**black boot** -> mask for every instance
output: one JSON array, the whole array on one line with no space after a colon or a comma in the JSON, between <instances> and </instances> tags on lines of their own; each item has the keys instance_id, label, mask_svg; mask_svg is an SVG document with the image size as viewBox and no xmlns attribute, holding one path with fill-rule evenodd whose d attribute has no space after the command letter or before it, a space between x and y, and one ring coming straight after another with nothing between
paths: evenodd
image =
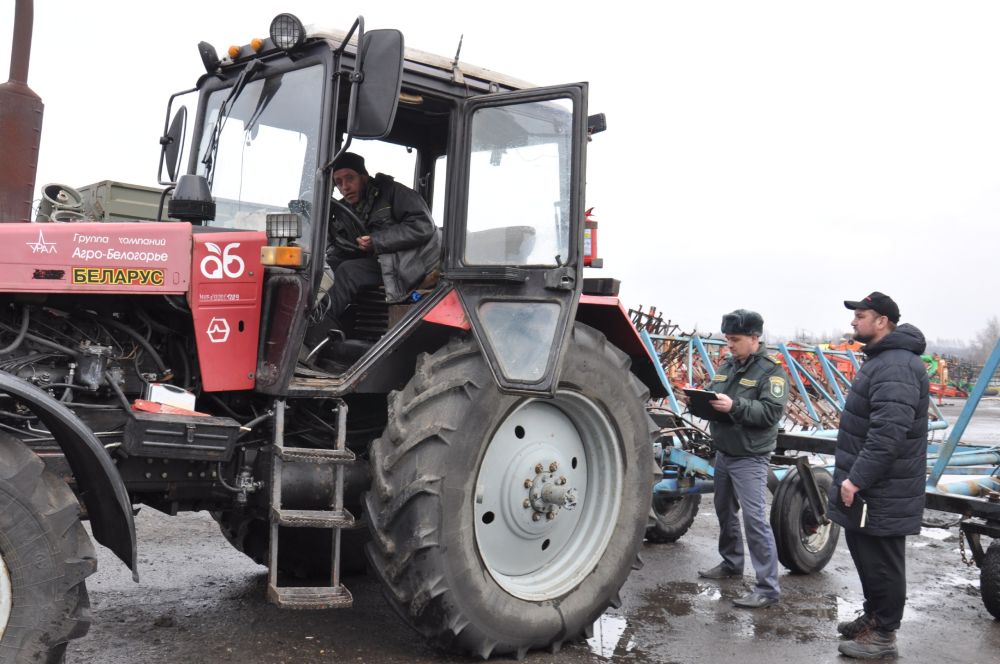
<instances>
[{"instance_id":1,"label":"black boot","mask_svg":"<svg viewBox=\"0 0 1000 664\"><path fill-rule=\"evenodd\" d=\"M863 613L851 621L845 621L838 623L837 630L841 635L849 639L855 639L867 630L872 629L876 626L872 616L867 613Z\"/></svg>"},{"instance_id":2,"label":"black boot","mask_svg":"<svg viewBox=\"0 0 1000 664\"><path fill-rule=\"evenodd\" d=\"M895 633L883 631L877 628L873 628L862 633L853 640L840 643L838 649L840 653L848 657L859 659L878 659L894 657L898 656Z\"/></svg>"}]
</instances>

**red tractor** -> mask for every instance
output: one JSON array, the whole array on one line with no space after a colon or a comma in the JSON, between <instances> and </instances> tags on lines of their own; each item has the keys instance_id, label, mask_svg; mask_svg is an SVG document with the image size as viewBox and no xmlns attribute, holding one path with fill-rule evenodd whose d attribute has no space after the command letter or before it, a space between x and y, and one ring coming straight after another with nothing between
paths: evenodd
<instances>
[{"instance_id":1,"label":"red tractor","mask_svg":"<svg viewBox=\"0 0 1000 664\"><path fill-rule=\"evenodd\" d=\"M287 608L346 608L353 602L341 576L368 568L381 579L388 600L414 629L444 647L485 657L552 647L580 637L619 595L643 540L656 474L652 446L656 430L643 407L650 393L662 393L654 365L617 298L617 281L583 279L585 153L589 135L603 128L603 116L587 117L587 84L540 88L455 61L406 49L398 30L366 30L360 17L348 34L307 31L296 17L282 13L271 22L270 36L219 55L208 43L199 46L206 69L194 88L170 97L162 144L159 209L147 220L113 221L6 223L0 229L0 661L55 660L88 626L86 578L96 569L94 550L80 519L90 519L94 537L138 574L133 508L141 504L169 513L208 509L234 547L269 567L268 600ZM328 275L325 253L335 200L330 170L335 157L362 138L372 141L357 150L392 149L411 160L414 188L432 207L443 234L440 276L404 302L388 305L380 292L362 294L345 314L339 366L318 361L312 331L323 314Z\"/></svg>"}]
</instances>

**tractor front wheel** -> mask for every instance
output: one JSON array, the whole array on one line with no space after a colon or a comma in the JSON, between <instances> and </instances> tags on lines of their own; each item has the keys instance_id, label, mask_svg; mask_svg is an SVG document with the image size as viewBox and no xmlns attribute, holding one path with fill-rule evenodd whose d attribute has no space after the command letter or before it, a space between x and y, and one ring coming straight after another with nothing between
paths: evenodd
<instances>
[{"instance_id":1,"label":"tractor front wheel","mask_svg":"<svg viewBox=\"0 0 1000 664\"><path fill-rule=\"evenodd\" d=\"M80 520L79 503L68 485L46 469L42 460L21 442L6 434L0 434L0 636L0 663L33 662L57 663L62 661L68 642L85 634L90 626L89 601L84 579L97 570L94 548Z\"/></svg>"},{"instance_id":2,"label":"tractor front wheel","mask_svg":"<svg viewBox=\"0 0 1000 664\"><path fill-rule=\"evenodd\" d=\"M609 605L620 605L619 590L635 565L650 507L655 472L652 445L656 430L643 408L648 394L629 371L629 360L594 329L577 324L574 328L555 398L544 399L502 394L473 339L455 340L432 355L421 356L410 384L390 397L390 420L386 433L372 444L373 482L365 503L373 540L368 546L369 559L384 585L389 602L414 629L441 646L486 658L495 653L521 656L532 648L559 649L563 642L584 636Z\"/></svg>"}]
</instances>

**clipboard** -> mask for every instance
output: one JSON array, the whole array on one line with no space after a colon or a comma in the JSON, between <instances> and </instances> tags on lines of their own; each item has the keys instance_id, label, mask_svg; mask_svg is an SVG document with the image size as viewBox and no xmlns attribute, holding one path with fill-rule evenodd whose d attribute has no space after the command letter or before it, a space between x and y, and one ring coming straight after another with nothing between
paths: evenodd
<instances>
[{"instance_id":1,"label":"clipboard","mask_svg":"<svg viewBox=\"0 0 1000 664\"><path fill-rule=\"evenodd\" d=\"M710 402L716 399L718 395L715 391L688 388L684 388L683 391L688 398L688 408L691 414L704 420L717 422L730 423L734 422L730 414L717 411L710 405Z\"/></svg>"}]
</instances>

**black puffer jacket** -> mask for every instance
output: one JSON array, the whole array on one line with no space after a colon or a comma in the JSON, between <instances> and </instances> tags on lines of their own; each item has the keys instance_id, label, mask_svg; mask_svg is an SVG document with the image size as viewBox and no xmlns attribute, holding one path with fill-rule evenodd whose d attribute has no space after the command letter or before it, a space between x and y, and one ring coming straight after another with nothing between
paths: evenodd
<instances>
[{"instance_id":1,"label":"black puffer jacket","mask_svg":"<svg viewBox=\"0 0 1000 664\"><path fill-rule=\"evenodd\" d=\"M390 176L380 173L369 180L363 197L354 209L363 224L362 233L370 235L375 255L380 264L387 301L393 302L405 299L440 263L441 239L425 201L415 191L397 182ZM355 235L348 224L338 218L335 210L334 221L331 229L334 245L334 261L362 257L366 255L357 248Z\"/></svg>"},{"instance_id":2,"label":"black puffer jacket","mask_svg":"<svg viewBox=\"0 0 1000 664\"><path fill-rule=\"evenodd\" d=\"M926 346L922 333L912 325L902 324L878 343L867 346L864 351L868 358L852 383L841 418L836 450L836 467L829 495L829 516L834 522L851 529L856 528L846 514L839 498L839 486L847 478L860 488L859 495L869 502L867 525L861 532L880 537L919 534L925 498L926 457L928 416L928 379L924 363L919 359Z\"/></svg>"}]
</instances>

